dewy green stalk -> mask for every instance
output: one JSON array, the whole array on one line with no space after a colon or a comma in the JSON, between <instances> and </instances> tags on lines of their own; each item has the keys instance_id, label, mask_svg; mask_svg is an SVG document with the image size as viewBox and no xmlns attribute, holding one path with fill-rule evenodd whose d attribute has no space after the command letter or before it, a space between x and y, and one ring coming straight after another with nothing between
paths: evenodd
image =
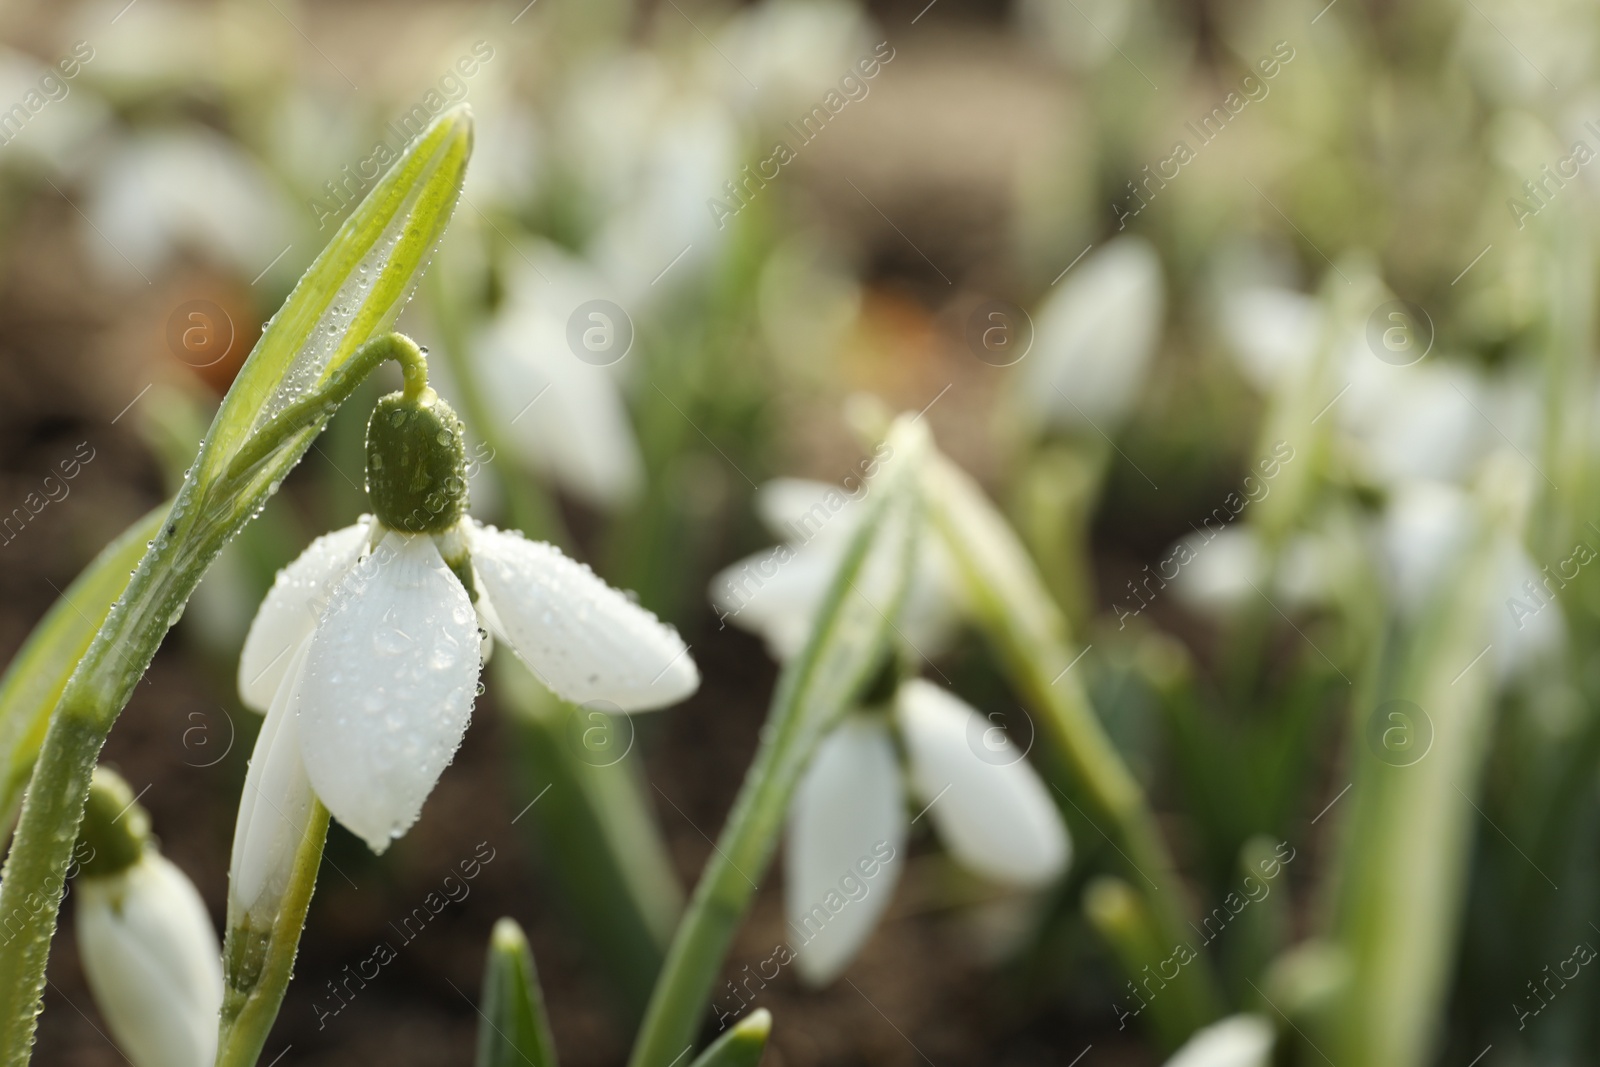
<instances>
[{"instance_id":1,"label":"dewy green stalk","mask_svg":"<svg viewBox=\"0 0 1600 1067\"><path fill-rule=\"evenodd\" d=\"M309 447L342 397L359 382L352 370L396 354L389 339L363 349L369 338L386 332L403 307L459 196L472 138L471 112L459 107L443 115L420 136L337 232L270 323L229 390L167 519L68 682L53 712L0 883L0 923L18 932L0 944L0 1063L11 1067L28 1062L63 884L97 756L107 735L208 566L227 541L254 516Z\"/></svg>"},{"instance_id":2,"label":"dewy green stalk","mask_svg":"<svg viewBox=\"0 0 1600 1067\"><path fill-rule=\"evenodd\" d=\"M868 485L874 497L832 581L803 652L782 673L756 755L670 949L630 1060L631 1067L666 1067L682 1058L690 1047L729 944L757 891L752 881L767 870L795 788L818 743L874 675L887 648L888 632L909 580L918 513L917 480L926 447L925 431L904 419L888 435L894 458Z\"/></svg>"}]
</instances>

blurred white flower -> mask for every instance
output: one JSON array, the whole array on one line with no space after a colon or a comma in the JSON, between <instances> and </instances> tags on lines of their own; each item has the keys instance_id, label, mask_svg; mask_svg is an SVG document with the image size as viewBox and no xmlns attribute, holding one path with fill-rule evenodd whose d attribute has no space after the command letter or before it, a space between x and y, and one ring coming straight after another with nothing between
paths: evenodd
<instances>
[{"instance_id":1,"label":"blurred white flower","mask_svg":"<svg viewBox=\"0 0 1600 1067\"><path fill-rule=\"evenodd\" d=\"M627 367L624 346L631 344L632 322L613 290L589 265L546 243L529 243L514 261L505 303L470 349L484 387L484 401L500 422L502 436L525 462L544 472L593 507L617 508L635 498L644 480L643 463L618 380ZM595 300L609 300L614 306L579 315L580 306ZM576 314L578 336L571 335ZM585 347L591 335L597 344ZM579 359L579 348L590 358Z\"/></svg>"},{"instance_id":2,"label":"blurred white flower","mask_svg":"<svg viewBox=\"0 0 1600 1067\"><path fill-rule=\"evenodd\" d=\"M1294 380L1311 365L1323 330L1323 315L1316 299L1295 290L1267 285L1256 285L1226 292L1221 299L1221 328L1230 353L1246 378L1261 392L1269 393L1287 382Z\"/></svg>"},{"instance_id":3,"label":"blurred white flower","mask_svg":"<svg viewBox=\"0 0 1600 1067\"><path fill-rule=\"evenodd\" d=\"M76 924L78 947L90 988L119 1050L137 1067L210 1067L215 1055L223 987L220 947L205 905L185 874L149 845L132 865L106 875L80 874Z\"/></svg>"},{"instance_id":4,"label":"blurred white flower","mask_svg":"<svg viewBox=\"0 0 1600 1067\"><path fill-rule=\"evenodd\" d=\"M245 908L283 862L283 848L297 844L295 813L306 793L292 764L295 735L306 781L333 815L380 853L408 829L461 742L474 701L480 665L479 621L497 639L509 645L549 689L571 702L604 701L623 711L645 711L679 701L698 687L698 672L677 632L554 547L466 519L445 534L405 534L370 518L320 538L277 576L253 623L240 658L239 687L245 705L268 713L241 803L234 858L235 897ZM473 574L477 608L441 549ZM257 795L271 801L258 810Z\"/></svg>"},{"instance_id":5,"label":"blurred white flower","mask_svg":"<svg viewBox=\"0 0 1600 1067\"><path fill-rule=\"evenodd\" d=\"M1272 1050L1275 1040L1273 1026L1265 1017L1252 1014L1236 1014L1199 1030L1167 1061L1166 1067L1270 1067Z\"/></svg>"},{"instance_id":6,"label":"blurred white flower","mask_svg":"<svg viewBox=\"0 0 1600 1067\"><path fill-rule=\"evenodd\" d=\"M853 72L853 64L870 52L873 42L868 21L858 5L848 0L763 0L740 11L720 33L720 51L736 59L738 71L717 55L707 59L723 79L725 96L757 107L772 120L788 119L812 105L842 77Z\"/></svg>"},{"instance_id":7,"label":"blurred white flower","mask_svg":"<svg viewBox=\"0 0 1600 1067\"><path fill-rule=\"evenodd\" d=\"M62 77L62 68L46 65L26 54L0 47L0 110L0 134L0 160L13 167L21 160L37 165L41 164L63 176L72 175L85 164L112 121L110 109L84 82L82 67L70 53L65 57L70 69L76 64L80 72L72 78ZM28 107L29 101L40 101L37 113Z\"/></svg>"},{"instance_id":8,"label":"blurred white flower","mask_svg":"<svg viewBox=\"0 0 1600 1067\"><path fill-rule=\"evenodd\" d=\"M824 985L838 976L856 956L884 913L899 877L908 829L907 786L890 738L891 721L880 715L854 712L820 744L791 801L785 863L785 901L799 973L810 985ZM1042 781L1005 734L963 701L924 680L902 682L893 698L892 726L903 740L908 757L910 790L955 858L977 874L1002 884L1031 889L1049 884L1067 868L1072 850L1068 832Z\"/></svg>"},{"instance_id":9,"label":"blurred white flower","mask_svg":"<svg viewBox=\"0 0 1600 1067\"><path fill-rule=\"evenodd\" d=\"M1259 587L1265 577L1266 558L1258 536L1249 526L1229 525L1217 530L1195 534L1179 542L1188 549L1176 558L1187 558L1174 583L1178 599L1192 608L1209 612L1230 613L1248 598L1259 596L1252 584Z\"/></svg>"},{"instance_id":10,"label":"blurred white flower","mask_svg":"<svg viewBox=\"0 0 1600 1067\"><path fill-rule=\"evenodd\" d=\"M573 168L602 225L585 249L590 259L617 289L625 305L637 310L663 298L719 248L723 233L706 200L722 195L723 184L738 176L740 145L738 129L723 102L684 72L668 70L658 58L641 52L605 58L583 70L569 87L554 127L562 161Z\"/></svg>"},{"instance_id":11,"label":"blurred white flower","mask_svg":"<svg viewBox=\"0 0 1600 1067\"><path fill-rule=\"evenodd\" d=\"M279 186L257 162L224 137L202 128L180 128L125 136L105 157L91 180L84 213L92 227L83 237L99 267L114 275L147 279L183 250L198 251L252 279L290 243L298 221Z\"/></svg>"},{"instance_id":12,"label":"blurred white flower","mask_svg":"<svg viewBox=\"0 0 1600 1067\"><path fill-rule=\"evenodd\" d=\"M1395 603L1403 615L1414 619L1420 614L1444 579L1453 572L1458 557L1468 544L1477 520L1469 495L1454 485L1433 481L1408 481L1395 486L1382 519L1382 541Z\"/></svg>"},{"instance_id":13,"label":"blurred white flower","mask_svg":"<svg viewBox=\"0 0 1600 1067\"><path fill-rule=\"evenodd\" d=\"M710 584L710 598L727 620L762 636L774 658L785 660L799 653L810 631L812 622L863 513L860 503L868 488L858 480L853 491L820 481L780 478L765 483L755 496L761 521L784 543L734 563L717 574ZM897 623L898 635L922 657L935 655L949 644L962 608L962 593L953 563L939 538L919 538L915 565L904 608Z\"/></svg>"},{"instance_id":14,"label":"blurred white flower","mask_svg":"<svg viewBox=\"0 0 1600 1067\"><path fill-rule=\"evenodd\" d=\"M1349 392L1333 407L1347 450L1362 471L1384 486L1415 478L1467 482L1499 436L1487 417L1496 391L1479 374L1468 367L1431 358L1413 366L1393 366L1376 358L1362 345L1351 345L1344 362L1349 371Z\"/></svg>"},{"instance_id":15,"label":"blurred white flower","mask_svg":"<svg viewBox=\"0 0 1600 1067\"><path fill-rule=\"evenodd\" d=\"M1153 247L1141 238L1124 236L1091 253L1063 279L1035 314L1034 345L1017 378L1018 402L1040 420L1057 425L1083 427L1085 423L1114 424L1126 416L1136 400L1161 334L1164 305L1164 287L1159 259Z\"/></svg>"}]
</instances>

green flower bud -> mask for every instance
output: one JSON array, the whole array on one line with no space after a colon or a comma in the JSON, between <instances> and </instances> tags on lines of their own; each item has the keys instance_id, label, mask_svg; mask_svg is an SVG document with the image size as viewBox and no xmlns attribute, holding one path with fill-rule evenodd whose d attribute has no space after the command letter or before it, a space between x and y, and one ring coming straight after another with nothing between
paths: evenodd
<instances>
[{"instance_id":1,"label":"green flower bud","mask_svg":"<svg viewBox=\"0 0 1600 1067\"><path fill-rule=\"evenodd\" d=\"M132 867L141 857L150 835L149 815L135 801L135 794L123 778L106 768L97 766L94 770L89 794L79 832L80 850L84 858L80 872L85 876L99 878L111 876Z\"/></svg>"},{"instance_id":2,"label":"green flower bud","mask_svg":"<svg viewBox=\"0 0 1600 1067\"><path fill-rule=\"evenodd\" d=\"M467 509L468 491L463 425L453 409L431 388L423 388L417 396L397 392L381 398L374 409L367 430L366 484L373 509L380 522L390 529L415 534L439 534L454 527Z\"/></svg>"}]
</instances>

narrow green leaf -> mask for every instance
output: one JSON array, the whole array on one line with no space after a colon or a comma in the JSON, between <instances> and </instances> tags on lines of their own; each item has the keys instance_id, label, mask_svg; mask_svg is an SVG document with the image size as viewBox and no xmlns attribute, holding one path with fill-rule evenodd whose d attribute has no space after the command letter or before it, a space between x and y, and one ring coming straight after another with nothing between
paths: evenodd
<instances>
[{"instance_id":1,"label":"narrow green leaf","mask_svg":"<svg viewBox=\"0 0 1600 1067\"><path fill-rule=\"evenodd\" d=\"M496 923L491 936L481 998L476 1067L556 1067L557 1060L533 958L523 931L513 919L503 918Z\"/></svg>"},{"instance_id":2,"label":"narrow green leaf","mask_svg":"<svg viewBox=\"0 0 1600 1067\"><path fill-rule=\"evenodd\" d=\"M74 670L112 606L127 587L130 575L160 526L169 505L163 504L138 520L96 556L34 628L0 680L0 796L0 839L10 834L44 737L49 718Z\"/></svg>"},{"instance_id":3,"label":"narrow green leaf","mask_svg":"<svg viewBox=\"0 0 1600 1067\"><path fill-rule=\"evenodd\" d=\"M690 1067L756 1067L760 1062L770 1034L772 1019L770 1012L763 1008L756 1010L736 1024L693 1061Z\"/></svg>"},{"instance_id":4,"label":"narrow green leaf","mask_svg":"<svg viewBox=\"0 0 1600 1067\"><path fill-rule=\"evenodd\" d=\"M669 1067L691 1043L729 945L757 890L753 881L767 872L793 792L818 743L843 715L880 666L909 581L919 517L918 479L927 437L914 420L901 420L889 434L890 458L869 483L866 511L832 580L801 654L784 666L757 753L672 944L630 1059L631 1067Z\"/></svg>"}]
</instances>

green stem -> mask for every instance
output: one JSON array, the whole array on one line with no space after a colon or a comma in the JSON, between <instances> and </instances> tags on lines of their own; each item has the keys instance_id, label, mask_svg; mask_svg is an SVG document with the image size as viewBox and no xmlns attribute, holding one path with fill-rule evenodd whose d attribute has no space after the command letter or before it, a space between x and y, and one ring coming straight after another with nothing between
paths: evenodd
<instances>
[{"instance_id":1,"label":"green stem","mask_svg":"<svg viewBox=\"0 0 1600 1067\"><path fill-rule=\"evenodd\" d=\"M220 1020L216 1067L252 1067L256 1064L275 1021L292 974L297 949L315 887L329 823L329 813L319 800L315 799L288 884L270 926L263 928L252 923L248 914L239 914L231 902L223 955L225 972L224 997Z\"/></svg>"}]
</instances>

